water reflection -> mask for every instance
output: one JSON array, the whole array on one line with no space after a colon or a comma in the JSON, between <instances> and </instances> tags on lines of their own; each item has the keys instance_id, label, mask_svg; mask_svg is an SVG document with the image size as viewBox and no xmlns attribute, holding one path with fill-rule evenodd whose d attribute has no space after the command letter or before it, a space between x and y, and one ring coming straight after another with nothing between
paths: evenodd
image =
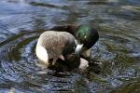
<instances>
[{"instance_id":1,"label":"water reflection","mask_svg":"<svg viewBox=\"0 0 140 93\"><path fill-rule=\"evenodd\" d=\"M104 93L129 93L127 92L135 93L139 93L140 73L139 63L140 57L140 34L139 32L140 30L139 23L140 25L139 16L140 9L139 4L140 4L139 0L97 0L93 1L89 0L85 1L81 0L70 0L54 0L56 1L48 0L1 0L0 3L0 93L6 93L10 91L14 91L18 93L26 92L33 93L39 92L44 93L48 92L57 93L61 92L76 93L88 93L86 92L97 93L99 92ZM50 74L39 74L40 68L36 66L37 59L34 51L37 39L40 34L44 31L55 27L60 25L63 29L67 29L63 26L69 24L87 24L93 26L99 30L100 39L97 43L93 48L91 57L95 63L99 65L95 65L94 63L90 64L89 72L84 73L80 73L76 71L68 72L63 72L59 75L55 75L54 73L50 71Z\"/></svg>"}]
</instances>

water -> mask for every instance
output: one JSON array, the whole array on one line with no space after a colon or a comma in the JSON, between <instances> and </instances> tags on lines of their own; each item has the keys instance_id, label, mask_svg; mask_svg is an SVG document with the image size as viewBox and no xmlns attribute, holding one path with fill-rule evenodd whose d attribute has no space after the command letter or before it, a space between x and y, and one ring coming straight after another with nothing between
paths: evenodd
<instances>
[{"instance_id":1,"label":"water","mask_svg":"<svg viewBox=\"0 0 140 93\"><path fill-rule=\"evenodd\" d=\"M85 0L48 0L1 0L0 3L0 93L8 93L13 90L16 93L75 93L139 93L140 91L140 32L140 0ZM99 66L90 66L90 71L83 74L74 71L69 73L69 72L60 74L62 75L48 74L37 74L40 68L36 66L37 59L34 51L37 40L40 34L44 31L61 25L62 26L68 24L85 24L93 26L99 31L100 39L93 48L92 54L93 52L92 58ZM101 72L96 73L97 68Z\"/></svg>"}]
</instances>

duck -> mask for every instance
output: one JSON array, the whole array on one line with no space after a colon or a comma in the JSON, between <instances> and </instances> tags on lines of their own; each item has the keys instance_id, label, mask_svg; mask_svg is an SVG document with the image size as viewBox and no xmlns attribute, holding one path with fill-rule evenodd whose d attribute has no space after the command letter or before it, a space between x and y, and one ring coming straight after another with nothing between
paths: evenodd
<instances>
[{"instance_id":1,"label":"duck","mask_svg":"<svg viewBox=\"0 0 140 93\"><path fill-rule=\"evenodd\" d=\"M51 31L46 31L44 32L40 35L36 45L36 50L35 48L36 55L41 63L47 67L48 67L55 64L58 59L65 60L64 54L65 56L69 54L71 54L74 50L75 52L76 44L75 37L71 34L65 31L57 32L58 31L53 31L49 30Z\"/></svg>"},{"instance_id":2,"label":"duck","mask_svg":"<svg viewBox=\"0 0 140 93\"><path fill-rule=\"evenodd\" d=\"M79 67L81 70L84 66L85 67L89 66L89 62L91 50L93 45L98 41L99 37L98 31L92 27L91 26L83 25L78 26L72 25L67 25L65 26L59 26L54 28L49 31L45 31L45 32L41 34L38 40L36 48L36 54L39 60L41 60L47 67L51 64L53 64L57 61L65 65L69 68L75 68ZM46 49L46 45L49 45L54 42L53 39L55 39L60 42L67 46L63 47L55 48L62 52L59 52L59 55L55 56L54 58L48 55L52 55L48 52L45 52L49 50L50 51L52 47L50 49ZM51 36L52 39L47 41L48 36L49 37ZM53 32L53 34L49 34L52 30ZM54 61L50 62L50 59L52 60ZM66 40L66 37L70 37L68 38ZM58 37L61 37L59 40ZM45 42L44 44L41 42ZM53 45L52 45L50 46L55 46ZM48 34L50 35L46 35L47 34ZM66 41L67 43L64 42ZM57 67L56 65L55 67ZM58 35L55 35L56 34ZM62 38L63 37L65 38Z\"/></svg>"}]
</instances>

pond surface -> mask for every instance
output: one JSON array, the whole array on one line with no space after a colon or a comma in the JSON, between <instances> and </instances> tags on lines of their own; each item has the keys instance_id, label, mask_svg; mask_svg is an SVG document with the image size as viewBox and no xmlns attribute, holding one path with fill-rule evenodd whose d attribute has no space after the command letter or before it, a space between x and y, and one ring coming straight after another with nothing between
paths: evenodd
<instances>
[{"instance_id":1,"label":"pond surface","mask_svg":"<svg viewBox=\"0 0 140 93\"><path fill-rule=\"evenodd\" d=\"M0 0L0 93L9 93L11 90L11 93L62 93L140 93L140 0ZM36 66L37 59L34 51L37 40L40 34L44 31L60 25L62 26L68 24L84 24L92 26L97 29L98 29L100 37L99 41L94 45L91 57L97 63L100 68L90 66L90 73L86 73L82 74L76 71L64 73L62 75L46 74L37 74L40 68ZM98 68L100 71L99 73L95 73Z\"/></svg>"}]
</instances>

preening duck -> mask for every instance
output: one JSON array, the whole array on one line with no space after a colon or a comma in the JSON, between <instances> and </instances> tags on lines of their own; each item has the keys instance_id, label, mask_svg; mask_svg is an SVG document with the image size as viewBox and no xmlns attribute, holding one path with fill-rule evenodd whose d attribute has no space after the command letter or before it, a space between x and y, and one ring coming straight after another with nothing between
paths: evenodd
<instances>
[{"instance_id":1,"label":"preening duck","mask_svg":"<svg viewBox=\"0 0 140 93\"><path fill-rule=\"evenodd\" d=\"M44 63L47 67L55 63L58 58L60 62L61 59L62 64L63 64L69 67L70 68L75 68L79 66L80 69L84 67L87 67L88 65L89 60L85 59L84 59L81 57L88 58L90 57L90 51L93 45L98 41L99 37L98 31L95 29L89 26L83 25L79 26L75 26L57 27L55 28L50 31L46 31L40 35L40 36L37 43L36 48L36 54L39 60ZM74 54L74 55L72 54L73 52ZM52 31L53 30L55 31Z\"/></svg>"}]
</instances>

